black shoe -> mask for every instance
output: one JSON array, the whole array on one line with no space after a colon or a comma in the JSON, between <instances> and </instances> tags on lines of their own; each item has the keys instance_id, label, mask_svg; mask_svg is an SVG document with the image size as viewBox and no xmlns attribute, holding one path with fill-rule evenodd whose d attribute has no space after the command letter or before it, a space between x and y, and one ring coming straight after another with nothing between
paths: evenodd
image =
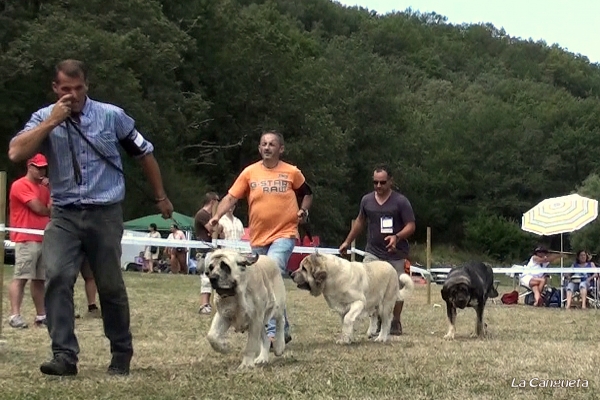
<instances>
[{"instance_id":1,"label":"black shoe","mask_svg":"<svg viewBox=\"0 0 600 400\"><path fill-rule=\"evenodd\" d=\"M78 372L76 364L68 363L64 358L58 357L54 357L52 360L45 362L40 366L40 370L43 374L47 375L58 376L75 376Z\"/></svg>"},{"instance_id":2,"label":"black shoe","mask_svg":"<svg viewBox=\"0 0 600 400\"><path fill-rule=\"evenodd\" d=\"M400 321L394 320L393 320L391 325L390 334L390 335L394 336L398 336L402 335L402 326Z\"/></svg>"},{"instance_id":3,"label":"black shoe","mask_svg":"<svg viewBox=\"0 0 600 400\"><path fill-rule=\"evenodd\" d=\"M109 375L120 375L124 376L129 375L130 371L130 364L131 356L127 355L116 354L112 356L112 359L107 371Z\"/></svg>"}]
</instances>

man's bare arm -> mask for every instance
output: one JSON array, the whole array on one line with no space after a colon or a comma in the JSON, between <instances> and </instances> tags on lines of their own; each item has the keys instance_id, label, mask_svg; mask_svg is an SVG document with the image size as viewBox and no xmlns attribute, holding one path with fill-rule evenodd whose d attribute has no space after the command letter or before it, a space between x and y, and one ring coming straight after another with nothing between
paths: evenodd
<instances>
[{"instance_id":1,"label":"man's bare arm","mask_svg":"<svg viewBox=\"0 0 600 400\"><path fill-rule=\"evenodd\" d=\"M302 200L300 209L309 210L312 204L313 199L313 195L311 194L309 195L305 195Z\"/></svg>"},{"instance_id":2,"label":"man's bare arm","mask_svg":"<svg viewBox=\"0 0 600 400\"><path fill-rule=\"evenodd\" d=\"M211 220L215 220L217 221L233 206L237 203L238 199L234 197L229 194L227 194L220 202L215 213L215 215L213 215Z\"/></svg>"},{"instance_id":3,"label":"man's bare arm","mask_svg":"<svg viewBox=\"0 0 600 400\"><path fill-rule=\"evenodd\" d=\"M163 185L162 176L157 162L153 154L148 154L139 159L139 161L145 174L153 190L154 196L157 201L161 199L167 197Z\"/></svg>"},{"instance_id":4,"label":"man's bare arm","mask_svg":"<svg viewBox=\"0 0 600 400\"><path fill-rule=\"evenodd\" d=\"M50 216L50 209L43 204L42 203L39 199L34 199L28 202L27 201L27 206L35 213L39 215L46 216Z\"/></svg>"},{"instance_id":5,"label":"man's bare arm","mask_svg":"<svg viewBox=\"0 0 600 400\"><path fill-rule=\"evenodd\" d=\"M359 214L355 220L355 221L344 243L346 243L350 244L362 231L365 227L366 225L366 221L365 217L361 214Z\"/></svg>"},{"instance_id":6,"label":"man's bare arm","mask_svg":"<svg viewBox=\"0 0 600 400\"><path fill-rule=\"evenodd\" d=\"M12 162L20 162L26 160L38 152L42 143L48 136L53 129L60 124L70 115L71 108L72 95L65 95L56 103L51 112L51 114L46 120L42 121L35 127L18 135L10 141L8 154L9 158Z\"/></svg>"},{"instance_id":7,"label":"man's bare arm","mask_svg":"<svg viewBox=\"0 0 600 400\"><path fill-rule=\"evenodd\" d=\"M398 240L401 240L406 239L412 235L415 231L416 227L415 222L410 222L405 225L405 226L401 231L396 234Z\"/></svg>"}]
</instances>

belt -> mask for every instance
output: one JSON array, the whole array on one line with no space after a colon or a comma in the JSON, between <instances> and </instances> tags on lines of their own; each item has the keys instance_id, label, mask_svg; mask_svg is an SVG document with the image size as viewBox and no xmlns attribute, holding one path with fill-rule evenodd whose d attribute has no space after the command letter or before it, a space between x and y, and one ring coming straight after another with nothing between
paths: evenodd
<instances>
[{"instance_id":1,"label":"belt","mask_svg":"<svg viewBox=\"0 0 600 400\"><path fill-rule=\"evenodd\" d=\"M59 205L55 205L53 206L65 210L74 211L93 210L105 208L117 205L120 203L110 203L108 204L75 204Z\"/></svg>"}]
</instances>

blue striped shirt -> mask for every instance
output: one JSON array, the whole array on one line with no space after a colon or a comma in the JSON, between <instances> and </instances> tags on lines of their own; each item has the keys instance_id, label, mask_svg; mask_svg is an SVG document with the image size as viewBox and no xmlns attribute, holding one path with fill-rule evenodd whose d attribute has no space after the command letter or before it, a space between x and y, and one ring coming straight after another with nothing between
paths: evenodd
<instances>
[{"instance_id":1,"label":"blue striped shirt","mask_svg":"<svg viewBox=\"0 0 600 400\"><path fill-rule=\"evenodd\" d=\"M121 202L125 196L125 184L123 175L99 156L73 127L64 122L51 131L39 150L48 159L48 175L53 205L61 206L72 205L107 205ZM79 128L92 144L108 159L117 166L122 167L121 157L118 148L120 140L128 138L134 142L143 151L139 157L152 153L155 147L135 129L135 121L120 108L116 106L87 98L80 116ZM50 116L53 104L35 112L19 134L35 127ZM76 183L72 158L67 134L71 136L75 155L81 170L81 185Z\"/></svg>"}]
</instances>

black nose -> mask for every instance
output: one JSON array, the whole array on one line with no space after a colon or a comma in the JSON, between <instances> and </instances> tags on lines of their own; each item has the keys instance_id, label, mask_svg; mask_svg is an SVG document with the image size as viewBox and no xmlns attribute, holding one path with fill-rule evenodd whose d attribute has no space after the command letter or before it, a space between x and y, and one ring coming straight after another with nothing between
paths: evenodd
<instances>
[{"instance_id":1,"label":"black nose","mask_svg":"<svg viewBox=\"0 0 600 400\"><path fill-rule=\"evenodd\" d=\"M210 283L214 286L215 285L218 283L218 277L211 277L212 278L209 278Z\"/></svg>"}]
</instances>

